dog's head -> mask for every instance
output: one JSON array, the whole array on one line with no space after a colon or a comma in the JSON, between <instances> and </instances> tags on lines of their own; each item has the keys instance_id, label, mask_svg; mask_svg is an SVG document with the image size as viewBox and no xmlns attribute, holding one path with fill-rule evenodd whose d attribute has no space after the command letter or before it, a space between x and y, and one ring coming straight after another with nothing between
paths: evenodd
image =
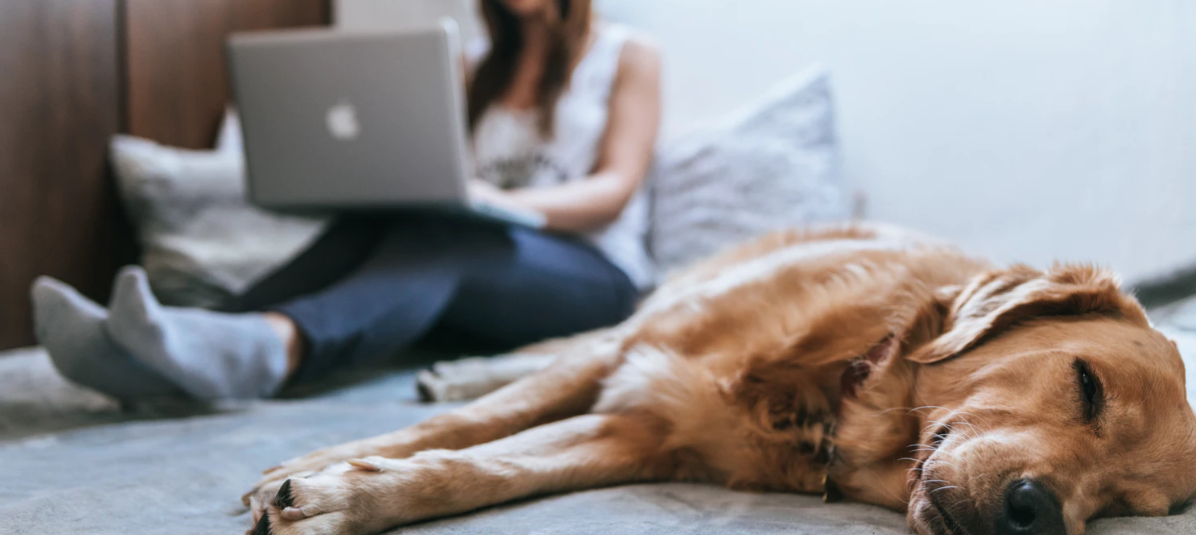
<instances>
[{"instance_id":1,"label":"dog's head","mask_svg":"<svg viewBox=\"0 0 1196 535\"><path fill-rule=\"evenodd\" d=\"M1107 516L1160 516L1190 501L1196 490L1196 420L1186 398L1183 363L1174 344L1151 327L1139 304L1120 290L1113 275L1090 267L1061 266L1045 272L1020 267L979 276L966 287L949 290L943 302L946 310L942 334L905 357L916 364L914 401L925 417L910 481L909 522L919 534L1081 534L1090 519Z\"/></svg>"}]
</instances>

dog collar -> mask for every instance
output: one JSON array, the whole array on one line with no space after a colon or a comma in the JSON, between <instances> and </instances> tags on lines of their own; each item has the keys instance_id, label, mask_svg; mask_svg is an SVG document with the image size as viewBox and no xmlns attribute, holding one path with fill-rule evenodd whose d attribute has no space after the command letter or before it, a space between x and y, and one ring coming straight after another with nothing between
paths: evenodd
<instances>
[{"instance_id":1,"label":"dog collar","mask_svg":"<svg viewBox=\"0 0 1196 535\"><path fill-rule=\"evenodd\" d=\"M836 450L832 437L828 450L828 461L825 468L826 470L822 482L822 496L824 503L836 503L842 501L844 496L838 486L830 476L830 470L835 460Z\"/></svg>"}]
</instances>

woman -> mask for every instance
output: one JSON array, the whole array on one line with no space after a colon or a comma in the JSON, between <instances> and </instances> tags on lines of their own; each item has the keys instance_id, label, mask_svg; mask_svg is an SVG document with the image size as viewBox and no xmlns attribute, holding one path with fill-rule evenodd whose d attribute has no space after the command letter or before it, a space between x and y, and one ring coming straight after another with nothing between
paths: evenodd
<instances>
[{"instance_id":1,"label":"woman","mask_svg":"<svg viewBox=\"0 0 1196 535\"><path fill-rule=\"evenodd\" d=\"M386 220L344 217L311 248L221 312L163 307L153 298L142 270L129 267L119 275L107 311L58 281L40 279L33 288L38 336L62 374L73 380L122 399L179 394L204 399L269 397L285 385L321 378L333 370L376 362L415 342L434 328L442 328L501 349L617 323L631 313L638 290L650 284L650 267L642 244L647 210L639 188L650 165L660 116L659 58L654 48L619 27L592 22L590 0L481 0L481 6L492 45L474 57L468 90L469 117L479 178L471 183L471 194L499 203L537 211L547 218L547 232L492 226L445 218L399 214Z\"/></svg>"}]
</instances>

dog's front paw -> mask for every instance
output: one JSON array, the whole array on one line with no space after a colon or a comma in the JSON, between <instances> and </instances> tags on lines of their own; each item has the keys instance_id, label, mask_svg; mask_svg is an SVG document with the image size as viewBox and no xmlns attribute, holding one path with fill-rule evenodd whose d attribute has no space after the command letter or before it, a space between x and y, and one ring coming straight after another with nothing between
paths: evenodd
<instances>
[{"instance_id":1,"label":"dog's front paw","mask_svg":"<svg viewBox=\"0 0 1196 535\"><path fill-rule=\"evenodd\" d=\"M264 495L274 496L284 481L289 478L302 478L307 477L346 460L365 456L371 454L362 452L365 448L360 447L361 442L340 445L315 451L303 456L285 461L279 465L268 469L263 472L263 477L254 485L253 489L242 496L243 504L253 509L256 515L261 510L262 503L255 503L255 499L260 502L260 498Z\"/></svg>"},{"instance_id":2,"label":"dog's front paw","mask_svg":"<svg viewBox=\"0 0 1196 535\"><path fill-rule=\"evenodd\" d=\"M402 505L393 502L393 495L398 483L395 461L378 458L369 458L338 463L308 477L293 477L262 487L251 497L255 523L250 535L364 535L381 531L402 521L395 514Z\"/></svg>"},{"instance_id":3,"label":"dog's front paw","mask_svg":"<svg viewBox=\"0 0 1196 535\"><path fill-rule=\"evenodd\" d=\"M262 480L258 483L258 488L268 483L281 481L297 474L308 474L320 471L332 465L349 459L363 456L358 450L355 443L349 443L313 451L308 454L285 461L264 471Z\"/></svg>"}]
</instances>

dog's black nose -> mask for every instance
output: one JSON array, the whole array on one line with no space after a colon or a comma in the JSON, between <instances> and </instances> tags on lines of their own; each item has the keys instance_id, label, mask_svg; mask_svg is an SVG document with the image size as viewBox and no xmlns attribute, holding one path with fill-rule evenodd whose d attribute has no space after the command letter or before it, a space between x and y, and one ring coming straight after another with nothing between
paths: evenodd
<instances>
[{"instance_id":1,"label":"dog's black nose","mask_svg":"<svg viewBox=\"0 0 1196 535\"><path fill-rule=\"evenodd\" d=\"M1037 481L1024 479L1013 482L1007 489L1003 514L998 518L997 533L1001 535L1065 535L1066 531L1061 506L1055 494Z\"/></svg>"}]
</instances>

